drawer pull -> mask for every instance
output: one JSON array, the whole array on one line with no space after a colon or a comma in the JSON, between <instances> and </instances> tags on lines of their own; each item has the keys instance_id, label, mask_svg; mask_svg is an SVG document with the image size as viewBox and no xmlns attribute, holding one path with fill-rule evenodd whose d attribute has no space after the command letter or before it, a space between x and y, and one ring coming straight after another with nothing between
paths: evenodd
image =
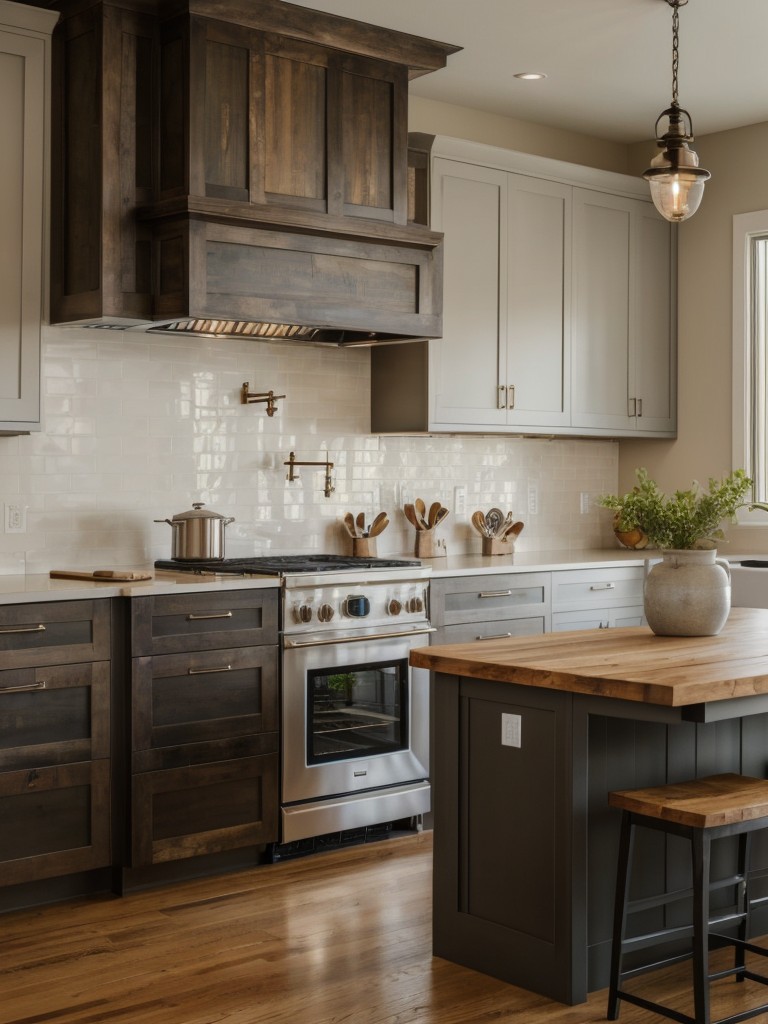
<instances>
[{"instance_id":1,"label":"drawer pull","mask_svg":"<svg viewBox=\"0 0 768 1024\"><path fill-rule=\"evenodd\" d=\"M512 637L512 633L508 632L503 633L490 635L480 635L476 636L476 640L480 641L485 640L492 640Z\"/></svg>"},{"instance_id":2,"label":"drawer pull","mask_svg":"<svg viewBox=\"0 0 768 1024\"><path fill-rule=\"evenodd\" d=\"M0 695L5 693L16 692L28 692L47 689L47 680L42 680L35 683L15 686L0 687Z\"/></svg>"},{"instance_id":3,"label":"drawer pull","mask_svg":"<svg viewBox=\"0 0 768 1024\"><path fill-rule=\"evenodd\" d=\"M190 675L220 673L228 672L232 670L232 666L229 664L219 667L201 668L197 669L193 668L188 668L188 675Z\"/></svg>"},{"instance_id":4,"label":"drawer pull","mask_svg":"<svg viewBox=\"0 0 768 1024\"><path fill-rule=\"evenodd\" d=\"M483 599L499 597L503 597L512 596L513 592L510 588L506 590L504 590L485 592L480 592L478 595L479 598Z\"/></svg>"},{"instance_id":5,"label":"drawer pull","mask_svg":"<svg viewBox=\"0 0 768 1024\"><path fill-rule=\"evenodd\" d=\"M209 620L220 619L228 619L233 617L232 611L225 611L227 612L201 614L189 613L187 616L187 621Z\"/></svg>"},{"instance_id":6,"label":"drawer pull","mask_svg":"<svg viewBox=\"0 0 768 1024\"><path fill-rule=\"evenodd\" d=\"M611 582L607 583L590 585L590 591L600 591L611 590L615 589L615 584Z\"/></svg>"},{"instance_id":7,"label":"drawer pull","mask_svg":"<svg viewBox=\"0 0 768 1024\"><path fill-rule=\"evenodd\" d=\"M34 626L0 627L0 633L5 634L24 633L39 632L43 632L46 630L46 626L42 624Z\"/></svg>"}]
</instances>

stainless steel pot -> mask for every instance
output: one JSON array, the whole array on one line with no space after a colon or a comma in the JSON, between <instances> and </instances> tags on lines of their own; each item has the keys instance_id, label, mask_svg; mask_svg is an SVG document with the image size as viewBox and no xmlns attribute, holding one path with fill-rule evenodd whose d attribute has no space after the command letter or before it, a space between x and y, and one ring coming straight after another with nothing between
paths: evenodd
<instances>
[{"instance_id":1,"label":"stainless steel pot","mask_svg":"<svg viewBox=\"0 0 768 1024\"><path fill-rule=\"evenodd\" d=\"M215 512L204 510L204 503L196 502L191 510L176 515L171 519L160 519L154 521L168 523L172 528L172 559L183 560L203 560L220 559L224 557L224 531L226 526L234 521L234 517L227 517Z\"/></svg>"}]
</instances>

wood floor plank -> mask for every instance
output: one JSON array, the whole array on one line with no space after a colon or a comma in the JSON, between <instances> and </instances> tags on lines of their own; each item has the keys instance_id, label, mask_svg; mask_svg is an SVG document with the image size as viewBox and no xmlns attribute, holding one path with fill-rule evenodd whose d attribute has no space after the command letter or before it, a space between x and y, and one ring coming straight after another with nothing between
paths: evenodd
<instances>
[{"instance_id":1,"label":"wood floor plank","mask_svg":"<svg viewBox=\"0 0 768 1024\"><path fill-rule=\"evenodd\" d=\"M0 1024L594 1024L605 1020L606 993L594 993L583 1006L567 1007L431 956L431 835L424 833L222 876L131 894L122 899L98 898L5 915L1 920ZM714 1011L719 1017L762 1001L764 990L757 985L722 982L714 987ZM660 975L654 983L657 996L690 1013L689 967L682 965ZM628 1004L621 1012L622 1024L655 1024L655 1016Z\"/></svg>"}]
</instances>

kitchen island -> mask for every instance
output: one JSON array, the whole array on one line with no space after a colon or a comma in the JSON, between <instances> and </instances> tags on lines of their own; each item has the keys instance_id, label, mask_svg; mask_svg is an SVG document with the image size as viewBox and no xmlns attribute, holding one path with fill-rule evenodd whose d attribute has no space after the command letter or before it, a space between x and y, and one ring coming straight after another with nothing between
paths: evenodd
<instances>
[{"instance_id":1,"label":"kitchen island","mask_svg":"<svg viewBox=\"0 0 768 1024\"><path fill-rule=\"evenodd\" d=\"M765 778L768 759L768 610L734 608L722 633L715 637L657 637L646 627L564 633L421 648L411 653L411 664L435 671L434 702L434 954L568 1003L577 1003L607 984L619 816L606 805L609 790L655 785L729 770ZM636 853L640 879L634 895L652 897L669 888L687 888L689 855L684 842L656 833L639 835ZM643 930L686 921L685 903L644 912ZM760 832L753 843L754 873L768 870L768 842ZM731 848L726 840L713 857L713 871L722 877L730 873ZM753 916L753 934L768 932L768 913L762 909ZM757 880L756 895L765 895Z\"/></svg>"}]
</instances>

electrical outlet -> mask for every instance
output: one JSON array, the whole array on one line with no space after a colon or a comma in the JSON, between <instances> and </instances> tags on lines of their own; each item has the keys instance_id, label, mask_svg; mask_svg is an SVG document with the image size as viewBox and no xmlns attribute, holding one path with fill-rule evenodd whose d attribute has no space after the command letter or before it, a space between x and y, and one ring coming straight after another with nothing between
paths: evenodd
<instances>
[{"instance_id":1,"label":"electrical outlet","mask_svg":"<svg viewBox=\"0 0 768 1024\"><path fill-rule=\"evenodd\" d=\"M467 489L465 485L458 485L454 487L454 514L457 516L465 515L467 508Z\"/></svg>"},{"instance_id":2,"label":"electrical outlet","mask_svg":"<svg viewBox=\"0 0 768 1024\"><path fill-rule=\"evenodd\" d=\"M521 748L521 716L517 714L501 713L501 743L505 746Z\"/></svg>"},{"instance_id":3,"label":"electrical outlet","mask_svg":"<svg viewBox=\"0 0 768 1024\"><path fill-rule=\"evenodd\" d=\"M23 505L5 503L5 510L4 528L6 533L26 533L26 509Z\"/></svg>"},{"instance_id":4,"label":"electrical outlet","mask_svg":"<svg viewBox=\"0 0 768 1024\"><path fill-rule=\"evenodd\" d=\"M588 514L590 510L591 504L590 500L590 496L588 492L580 492L580 514Z\"/></svg>"},{"instance_id":5,"label":"electrical outlet","mask_svg":"<svg viewBox=\"0 0 768 1024\"><path fill-rule=\"evenodd\" d=\"M528 482L528 515L534 515L538 514L538 484L535 482Z\"/></svg>"}]
</instances>

